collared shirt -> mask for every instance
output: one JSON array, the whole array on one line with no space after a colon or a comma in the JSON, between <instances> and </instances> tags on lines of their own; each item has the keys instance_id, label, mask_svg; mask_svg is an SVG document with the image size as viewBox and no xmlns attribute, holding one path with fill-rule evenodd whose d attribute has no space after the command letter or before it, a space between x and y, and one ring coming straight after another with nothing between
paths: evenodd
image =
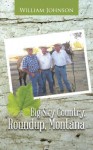
<instances>
[{"instance_id":1,"label":"collared shirt","mask_svg":"<svg viewBox=\"0 0 93 150\"><path fill-rule=\"evenodd\" d=\"M45 70L45 69L49 69L53 66L52 59L52 58L49 52L45 53L47 54L39 53L38 52L37 57L40 65L40 69Z\"/></svg>"},{"instance_id":2,"label":"collared shirt","mask_svg":"<svg viewBox=\"0 0 93 150\"><path fill-rule=\"evenodd\" d=\"M58 52L54 51L52 54L52 57L55 65L59 66L63 66L69 64L71 64L72 63L70 58L68 54L67 54L65 50L62 49Z\"/></svg>"},{"instance_id":3,"label":"collared shirt","mask_svg":"<svg viewBox=\"0 0 93 150\"><path fill-rule=\"evenodd\" d=\"M40 69L39 65L36 55L31 55L33 56L28 55L27 56L23 58L22 65L22 69L26 69L30 72L34 73L34 72L38 71L39 67Z\"/></svg>"}]
</instances>

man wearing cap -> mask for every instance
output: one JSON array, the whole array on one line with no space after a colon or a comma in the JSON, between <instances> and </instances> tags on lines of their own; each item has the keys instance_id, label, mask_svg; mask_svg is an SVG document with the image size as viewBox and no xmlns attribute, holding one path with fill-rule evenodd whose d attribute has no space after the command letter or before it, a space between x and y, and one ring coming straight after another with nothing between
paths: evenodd
<instances>
[{"instance_id":1,"label":"man wearing cap","mask_svg":"<svg viewBox=\"0 0 93 150\"><path fill-rule=\"evenodd\" d=\"M71 64L72 63L70 57L69 56L64 49L60 43L56 44L54 46L55 51L52 53L52 57L55 65L55 72L57 79L60 90L60 92L64 93L62 92L64 92L64 88L62 82L62 78L66 87L69 92L72 92L72 90L69 82L67 78L66 67L67 64Z\"/></svg>"},{"instance_id":2,"label":"man wearing cap","mask_svg":"<svg viewBox=\"0 0 93 150\"><path fill-rule=\"evenodd\" d=\"M48 81L50 92L51 93L53 94L54 92L53 85L53 81L52 76L51 69L53 65L52 62L52 58L49 52L47 52L48 47L46 46L41 46L40 49L41 49L41 53L37 54L37 57L40 65L41 73L43 81L43 91L45 95L46 93L46 79Z\"/></svg>"},{"instance_id":3,"label":"man wearing cap","mask_svg":"<svg viewBox=\"0 0 93 150\"><path fill-rule=\"evenodd\" d=\"M32 83L33 89L33 93L35 97L37 96L41 96L42 94L43 84L41 76L39 69L40 69L38 60L37 59L36 55L33 54L33 48L26 48L26 50L28 54L25 58L24 56L22 63L22 67L23 71L27 73L28 74L30 79Z\"/></svg>"}]
</instances>

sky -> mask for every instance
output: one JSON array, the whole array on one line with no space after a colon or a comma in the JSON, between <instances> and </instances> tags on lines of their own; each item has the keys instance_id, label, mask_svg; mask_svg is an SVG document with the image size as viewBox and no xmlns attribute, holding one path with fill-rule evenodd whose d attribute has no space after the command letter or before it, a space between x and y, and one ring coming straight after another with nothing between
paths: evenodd
<instances>
[{"instance_id":1,"label":"sky","mask_svg":"<svg viewBox=\"0 0 93 150\"><path fill-rule=\"evenodd\" d=\"M27 54L25 50L24 49L24 48L33 47L37 48L37 47L46 45L47 46L51 46L56 43L64 43L70 41L72 44L75 40L73 36L73 33L80 32L82 32L83 34L81 41L83 44L84 40L84 33L83 30L77 30L77 31L61 32L57 33L45 34L32 36L24 37L15 38L7 39L3 40L5 41L5 46L6 54L8 57L12 57L17 56L25 55Z\"/></svg>"}]
</instances>

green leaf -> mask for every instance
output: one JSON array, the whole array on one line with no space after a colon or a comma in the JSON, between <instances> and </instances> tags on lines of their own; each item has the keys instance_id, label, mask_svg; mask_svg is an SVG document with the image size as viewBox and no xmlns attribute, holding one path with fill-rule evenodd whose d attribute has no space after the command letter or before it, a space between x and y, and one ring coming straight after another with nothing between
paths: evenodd
<instances>
[{"instance_id":1,"label":"green leaf","mask_svg":"<svg viewBox=\"0 0 93 150\"><path fill-rule=\"evenodd\" d=\"M23 112L24 115L28 116L30 115L30 111L32 107L33 108L37 110L39 109L40 105L40 101L39 99L35 100L34 101L32 86L33 85L29 84L26 86L22 86L17 89L16 94L15 96L14 94L10 93L8 97L8 103L7 107L10 114L14 116L16 116L21 112Z\"/></svg>"},{"instance_id":2,"label":"green leaf","mask_svg":"<svg viewBox=\"0 0 93 150\"><path fill-rule=\"evenodd\" d=\"M16 95L17 101L21 110L26 107L30 106L32 101L34 100L32 87L31 84L26 85L28 86L22 86L17 90Z\"/></svg>"},{"instance_id":3,"label":"green leaf","mask_svg":"<svg viewBox=\"0 0 93 150\"><path fill-rule=\"evenodd\" d=\"M23 109L23 114L26 116L30 116L30 114L31 108L33 108L37 110L39 109L40 105L40 99L35 99L37 100L33 100L31 104L31 106L32 107L27 107Z\"/></svg>"},{"instance_id":4,"label":"green leaf","mask_svg":"<svg viewBox=\"0 0 93 150\"><path fill-rule=\"evenodd\" d=\"M41 103L40 100L41 99L35 99L33 102L33 106L32 104L33 108L35 108L37 111L38 109L39 108Z\"/></svg>"},{"instance_id":5,"label":"green leaf","mask_svg":"<svg viewBox=\"0 0 93 150\"><path fill-rule=\"evenodd\" d=\"M20 109L16 100L15 96L11 93L10 93L8 97L8 103L7 107L9 112L12 116L17 116L19 114L20 110Z\"/></svg>"},{"instance_id":6,"label":"green leaf","mask_svg":"<svg viewBox=\"0 0 93 150\"><path fill-rule=\"evenodd\" d=\"M23 114L26 116L30 116L30 113L31 107L28 107L23 109Z\"/></svg>"}]
</instances>

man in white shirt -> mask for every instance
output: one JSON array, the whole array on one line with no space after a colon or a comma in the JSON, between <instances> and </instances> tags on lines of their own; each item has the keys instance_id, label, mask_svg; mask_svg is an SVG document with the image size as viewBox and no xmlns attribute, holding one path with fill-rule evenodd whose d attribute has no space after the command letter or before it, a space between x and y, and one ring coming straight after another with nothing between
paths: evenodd
<instances>
[{"instance_id":1,"label":"man in white shirt","mask_svg":"<svg viewBox=\"0 0 93 150\"><path fill-rule=\"evenodd\" d=\"M49 52L47 52L47 48L49 48L45 46L41 46L40 49L41 49L41 53L37 54L37 56L39 63L41 71L42 78L43 80L43 86L44 84L43 89L44 94L46 94L46 79L48 82L50 91L53 95L54 91L53 86L53 82L51 70L52 66L52 58Z\"/></svg>"},{"instance_id":2,"label":"man in white shirt","mask_svg":"<svg viewBox=\"0 0 93 150\"><path fill-rule=\"evenodd\" d=\"M66 67L67 64L71 64L72 63L70 58L68 54L66 52L62 47L62 45L58 43L59 44L55 44L54 47L55 51L52 53L52 57L54 62L55 68L55 73L58 81L59 89L60 87L60 92L64 93L62 92L64 92L64 88L62 82L62 78L64 82L68 91L71 92L72 92L72 90L69 82L67 78Z\"/></svg>"}]
</instances>

